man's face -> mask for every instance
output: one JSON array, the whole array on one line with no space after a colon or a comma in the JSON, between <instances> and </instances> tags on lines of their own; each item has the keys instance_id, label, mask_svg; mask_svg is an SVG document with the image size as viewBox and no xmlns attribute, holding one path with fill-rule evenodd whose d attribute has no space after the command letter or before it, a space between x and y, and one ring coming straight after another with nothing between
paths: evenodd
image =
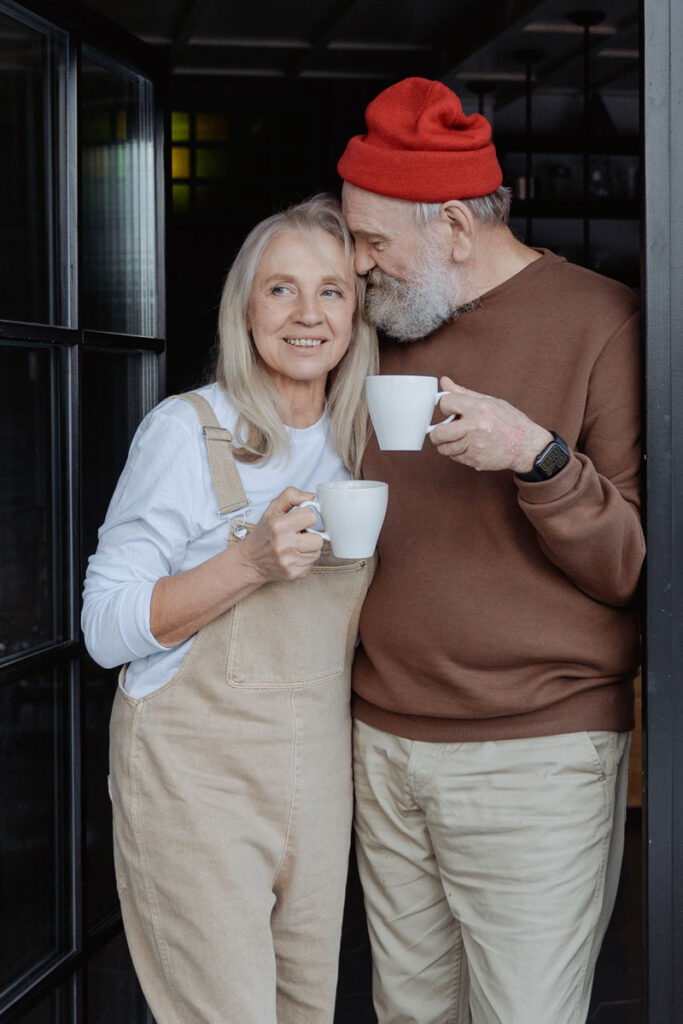
<instances>
[{"instance_id":1,"label":"man's face","mask_svg":"<svg viewBox=\"0 0 683 1024\"><path fill-rule=\"evenodd\" d=\"M413 204L377 195L345 183L343 187L342 200L344 215L355 240L355 264L358 274L367 274L366 311L369 320L387 334L399 340L414 340L428 335L454 316L460 301L457 268L450 258L447 232L441 222L420 226L416 223Z\"/></svg>"},{"instance_id":2,"label":"man's face","mask_svg":"<svg viewBox=\"0 0 683 1024\"><path fill-rule=\"evenodd\" d=\"M344 217L354 237L355 245L355 266L358 274L365 275L375 267L391 277L408 280L414 262L420 231L415 221L411 204L370 192L345 182L342 191L342 204Z\"/></svg>"}]
</instances>

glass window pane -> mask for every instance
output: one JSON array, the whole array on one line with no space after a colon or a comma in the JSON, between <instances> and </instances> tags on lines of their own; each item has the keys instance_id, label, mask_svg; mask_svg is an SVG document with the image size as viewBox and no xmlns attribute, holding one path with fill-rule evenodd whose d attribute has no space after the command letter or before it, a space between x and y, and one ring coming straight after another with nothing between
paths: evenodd
<instances>
[{"instance_id":1,"label":"glass window pane","mask_svg":"<svg viewBox=\"0 0 683 1024\"><path fill-rule=\"evenodd\" d=\"M80 82L81 170L82 179L81 212L83 247L82 285L83 291L83 328L144 336L157 336L157 274L153 86L149 81L84 46Z\"/></svg>"},{"instance_id":2,"label":"glass window pane","mask_svg":"<svg viewBox=\"0 0 683 1024\"><path fill-rule=\"evenodd\" d=\"M103 520L117 480L125 462L130 441L142 417L157 401L157 358L152 352L127 352L85 348L82 354L83 388L88 400L83 407L84 552L86 557L94 552L97 542L97 530ZM112 703L116 690L116 671L104 671L88 658L84 658L82 672L85 729L83 753L83 781L85 797L86 874L87 880L87 919L91 927L118 906L113 871L111 808L107 787L108 761L107 735Z\"/></svg>"},{"instance_id":3,"label":"glass window pane","mask_svg":"<svg viewBox=\"0 0 683 1024\"><path fill-rule=\"evenodd\" d=\"M72 982L66 984L52 993L23 1015L16 1019L16 1024L73 1024L75 1017L73 1010Z\"/></svg>"},{"instance_id":4,"label":"glass window pane","mask_svg":"<svg viewBox=\"0 0 683 1024\"><path fill-rule=\"evenodd\" d=\"M0 991L8 988L69 948L70 921L68 892L69 866L69 815L66 762L68 747L68 681L65 668L62 674L47 672L0 684L0 833L3 839L0 849L0 875L3 881L3 927L0 931Z\"/></svg>"},{"instance_id":5,"label":"glass window pane","mask_svg":"<svg viewBox=\"0 0 683 1024\"><path fill-rule=\"evenodd\" d=\"M158 402L158 357L152 352L84 348L82 354L82 379L83 393L87 398L82 408L83 516L84 514L83 544L86 557L93 553L97 544L97 531L103 520L116 483L125 463L130 442L141 419Z\"/></svg>"},{"instance_id":6,"label":"glass window pane","mask_svg":"<svg viewBox=\"0 0 683 1024\"><path fill-rule=\"evenodd\" d=\"M206 177L223 177L227 174L228 166L228 155L226 150L214 148L197 148L195 155L196 176L201 178Z\"/></svg>"},{"instance_id":7,"label":"glass window pane","mask_svg":"<svg viewBox=\"0 0 683 1024\"><path fill-rule=\"evenodd\" d=\"M134 971L124 935L122 933L90 959L88 967L88 1006L87 1019L89 1024L143 1024L148 1020L146 1004Z\"/></svg>"},{"instance_id":8,"label":"glass window pane","mask_svg":"<svg viewBox=\"0 0 683 1024\"><path fill-rule=\"evenodd\" d=\"M67 38L65 33L0 1L0 84L3 157L0 163L0 238L0 319L69 325L69 278L60 270L70 266L66 232L61 230L67 222L67 190L64 186L68 144L65 116L65 95Z\"/></svg>"},{"instance_id":9,"label":"glass window pane","mask_svg":"<svg viewBox=\"0 0 683 1024\"><path fill-rule=\"evenodd\" d=\"M227 140L228 136L228 116L223 113L197 113L195 116L195 132L197 141L220 141Z\"/></svg>"},{"instance_id":10,"label":"glass window pane","mask_svg":"<svg viewBox=\"0 0 683 1024\"><path fill-rule=\"evenodd\" d=\"M189 141L190 137L190 117L189 112L173 111L171 117L171 136L172 142L180 142Z\"/></svg>"},{"instance_id":11,"label":"glass window pane","mask_svg":"<svg viewBox=\"0 0 683 1024\"><path fill-rule=\"evenodd\" d=\"M174 179L181 178L190 178L190 148L182 146L173 146L172 151L172 176Z\"/></svg>"},{"instance_id":12,"label":"glass window pane","mask_svg":"<svg viewBox=\"0 0 683 1024\"><path fill-rule=\"evenodd\" d=\"M173 183L172 188L172 194L173 212L177 214L185 214L189 212L190 208L190 185Z\"/></svg>"},{"instance_id":13,"label":"glass window pane","mask_svg":"<svg viewBox=\"0 0 683 1024\"><path fill-rule=\"evenodd\" d=\"M63 639L62 588L59 535L62 527L57 489L61 476L57 451L58 434L54 396L57 353L49 347L3 344L0 348L0 463L3 468L3 484L0 490L0 661L53 641Z\"/></svg>"}]
</instances>

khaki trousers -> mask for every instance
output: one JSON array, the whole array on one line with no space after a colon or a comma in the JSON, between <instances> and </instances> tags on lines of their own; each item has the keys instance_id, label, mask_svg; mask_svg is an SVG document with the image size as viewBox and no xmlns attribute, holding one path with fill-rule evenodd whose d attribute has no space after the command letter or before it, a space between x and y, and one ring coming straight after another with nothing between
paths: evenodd
<instances>
[{"instance_id":1,"label":"khaki trousers","mask_svg":"<svg viewBox=\"0 0 683 1024\"><path fill-rule=\"evenodd\" d=\"M303 581L267 584L199 632L176 676L158 691L136 701L119 686L112 713L110 755L116 873L125 930L136 972L157 1024L327 1024L332 1022L352 811L350 693L350 670L361 604L372 575L373 561L342 563L325 554Z\"/></svg>"},{"instance_id":2,"label":"khaki trousers","mask_svg":"<svg viewBox=\"0 0 683 1024\"><path fill-rule=\"evenodd\" d=\"M586 1019L596 958L613 908L623 849L629 735L610 732L580 733L521 740L440 744L410 741L356 722L354 736L357 848L373 954L373 993L379 1024L582 1024Z\"/></svg>"}]
</instances>

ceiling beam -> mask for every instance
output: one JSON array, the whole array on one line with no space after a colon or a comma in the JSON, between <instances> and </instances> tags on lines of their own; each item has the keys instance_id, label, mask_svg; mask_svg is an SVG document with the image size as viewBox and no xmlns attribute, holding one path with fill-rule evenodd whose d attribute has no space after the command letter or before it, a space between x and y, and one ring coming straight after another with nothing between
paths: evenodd
<instances>
[{"instance_id":1,"label":"ceiling beam","mask_svg":"<svg viewBox=\"0 0 683 1024\"><path fill-rule=\"evenodd\" d=\"M196 26L213 0L188 0L183 14L178 23L173 36L169 52L169 62L172 70L179 63L180 57L187 46Z\"/></svg>"},{"instance_id":2,"label":"ceiling beam","mask_svg":"<svg viewBox=\"0 0 683 1024\"><path fill-rule=\"evenodd\" d=\"M396 48L379 46L371 48L349 49L327 48L324 58L310 64L302 63L298 78L318 77L332 79L382 79L388 83L410 74L429 76L433 71L435 58L432 50L419 47ZM235 45L218 47L191 43L181 52L172 70L173 75L255 75L291 77L289 69L293 63L300 60L302 53L300 46L289 46L283 41L282 46L274 47Z\"/></svg>"},{"instance_id":3,"label":"ceiling beam","mask_svg":"<svg viewBox=\"0 0 683 1024\"><path fill-rule=\"evenodd\" d=\"M470 11L470 17L466 16L462 10L453 12L440 28L438 38L434 40L434 45L439 53L439 66L436 71L439 78L452 71L493 39L501 35L517 22L522 20L543 4L546 0L478 0L475 11Z\"/></svg>"},{"instance_id":4,"label":"ceiling beam","mask_svg":"<svg viewBox=\"0 0 683 1024\"><path fill-rule=\"evenodd\" d=\"M294 77L300 75L302 71L310 68L313 61L325 51L339 24L355 4L357 0L337 0L325 17L318 26L310 41L310 47L305 56L298 58L292 62L287 69L287 75Z\"/></svg>"},{"instance_id":5,"label":"ceiling beam","mask_svg":"<svg viewBox=\"0 0 683 1024\"><path fill-rule=\"evenodd\" d=\"M91 8L79 0L60 0L57 5L54 0L22 0L22 5L46 20L74 33L78 37L87 38L98 48L114 52L119 56L125 55L126 60L144 73L152 75L165 75L166 66L157 49L144 41L140 37Z\"/></svg>"},{"instance_id":6,"label":"ceiling beam","mask_svg":"<svg viewBox=\"0 0 683 1024\"><path fill-rule=\"evenodd\" d=\"M559 56L538 65L534 78L534 89L539 88L554 75L581 61L583 56L583 40L581 35L566 37L573 39L576 45ZM631 61L624 61L624 72L613 72L613 66L609 74L600 75L600 60L596 60L591 67L591 92L607 86L632 69ZM496 95L496 108L500 109L520 98L525 90L516 84L510 84ZM640 23L637 15L617 23L617 32L610 36L610 45L614 45L620 34L629 32ZM591 36L591 49L604 44L604 37L597 34ZM580 91L580 74L577 78L577 91ZM607 60L605 64L612 64Z\"/></svg>"}]
</instances>

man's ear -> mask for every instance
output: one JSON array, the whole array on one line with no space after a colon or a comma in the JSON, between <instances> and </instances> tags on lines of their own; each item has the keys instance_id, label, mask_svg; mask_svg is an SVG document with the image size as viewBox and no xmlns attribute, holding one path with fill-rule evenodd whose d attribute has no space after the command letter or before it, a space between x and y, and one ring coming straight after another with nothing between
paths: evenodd
<instances>
[{"instance_id":1,"label":"man's ear","mask_svg":"<svg viewBox=\"0 0 683 1024\"><path fill-rule=\"evenodd\" d=\"M441 216L450 230L451 251L453 262L460 263L466 261L470 256L474 242L476 227L476 220L469 206L460 200L448 200L441 205Z\"/></svg>"}]
</instances>

